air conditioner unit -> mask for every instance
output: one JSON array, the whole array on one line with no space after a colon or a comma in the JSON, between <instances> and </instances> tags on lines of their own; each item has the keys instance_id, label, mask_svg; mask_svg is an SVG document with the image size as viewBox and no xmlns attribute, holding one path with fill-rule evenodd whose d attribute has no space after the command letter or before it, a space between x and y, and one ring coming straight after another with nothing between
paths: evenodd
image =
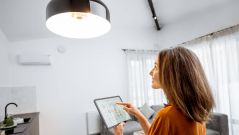
<instances>
[{"instance_id":1,"label":"air conditioner unit","mask_svg":"<svg viewBox=\"0 0 239 135\"><path fill-rule=\"evenodd\" d=\"M41 54L22 54L18 55L18 63L22 65L51 65L50 56L51 55Z\"/></svg>"}]
</instances>

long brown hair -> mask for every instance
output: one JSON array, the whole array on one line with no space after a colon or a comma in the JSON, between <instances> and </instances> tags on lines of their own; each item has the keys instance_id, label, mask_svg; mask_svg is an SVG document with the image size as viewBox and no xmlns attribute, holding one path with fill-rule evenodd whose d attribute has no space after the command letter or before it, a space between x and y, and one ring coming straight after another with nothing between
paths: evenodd
<instances>
[{"instance_id":1,"label":"long brown hair","mask_svg":"<svg viewBox=\"0 0 239 135\"><path fill-rule=\"evenodd\" d=\"M200 62L197 56L191 51L183 47L176 47L171 49L166 49L160 52L159 53L158 58L159 74L159 78L161 85L168 100L178 108L188 117L193 120L198 122L202 122L207 121L210 113L214 105L214 102L210 87Z\"/></svg>"}]
</instances>

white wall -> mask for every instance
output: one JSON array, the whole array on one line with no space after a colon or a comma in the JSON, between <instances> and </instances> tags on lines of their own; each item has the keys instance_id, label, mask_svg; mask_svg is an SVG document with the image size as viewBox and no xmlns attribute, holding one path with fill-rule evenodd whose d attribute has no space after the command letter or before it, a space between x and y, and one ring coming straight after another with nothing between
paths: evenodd
<instances>
[{"instance_id":1,"label":"white wall","mask_svg":"<svg viewBox=\"0 0 239 135\"><path fill-rule=\"evenodd\" d=\"M8 66L7 59L8 61L7 52L7 46L8 42L7 39L6 39L4 34L0 28L0 88L1 86L5 86L9 85L9 81ZM0 114L0 121L2 121L3 117L4 114Z\"/></svg>"},{"instance_id":2,"label":"white wall","mask_svg":"<svg viewBox=\"0 0 239 135\"><path fill-rule=\"evenodd\" d=\"M36 86L37 96L37 110L40 111L40 131L41 135L64 135L68 134L75 135L86 135L86 112L96 110L92 100L96 98L116 95L120 95L123 99L127 101L128 95L127 74L125 56L124 52L120 49L124 48L153 49L157 46L157 35L154 30L146 29L133 29L135 30L116 28L114 27L111 32L106 35L99 38L87 40L76 40L57 38L37 40L17 42L10 43L10 57L12 82L13 86ZM21 66L16 63L16 55L30 52L32 53L39 52L52 55L52 66ZM60 53L56 50L59 46L66 49L66 53Z\"/></svg>"},{"instance_id":3,"label":"white wall","mask_svg":"<svg viewBox=\"0 0 239 135\"><path fill-rule=\"evenodd\" d=\"M170 46L174 46L183 42L192 40L193 39L222 29L239 24L239 15L238 17L239 9L239 1L235 1L227 4L222 5L221 7L217 7L199 12L197 14L193 14L193 16L182 18L178 20L173 23L169 24L163 26L161 31L158 32L159 42L159 48L164 48Z\"/></svg>"},{"instance_id":4,"label":"white wall","mask_svg":"<svg viewBox=\"0 0 239 135\"><path fill-rule=\"evenodd\" d=\"M0 28L0 86L8 86L10 85L9 70L8 58L8 54L7 50L8 52L7 45L8 47L8 42L4 34Z\"/></svg>"}]
</instances>

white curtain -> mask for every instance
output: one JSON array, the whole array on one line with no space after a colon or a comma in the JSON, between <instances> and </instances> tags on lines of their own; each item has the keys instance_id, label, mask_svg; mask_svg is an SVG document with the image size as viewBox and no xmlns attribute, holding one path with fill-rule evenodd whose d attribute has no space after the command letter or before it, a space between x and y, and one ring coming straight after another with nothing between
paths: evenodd
<instances>
[{"instance_id":1,"label":"white curtain","mask_svg":"<svg viewBox=\"0 0 239 135\"><path fill-rule=\"evenodd\" d=\"M129 86L129 94L130 100L134 105L139 106L137 107L144 105L142 104L147 103L150 105L154 105L166 103L166 99L161 89L152 89L151 86L152 79L149 73L154 66L155 60L158 53L157 51L149 50L127 50L125 51L126 55L128 68Z\"/></svg>"},{"instance_id":2,"label":"white curtain","mask_svg":"<svg viewBox=\"0 0 239 135\"><path fill-rule=\"evenodd\" d=\"M239 105L238 107L239 100L238 95L239 97L239 37L238 26L233 28L217 33L212 36L201 38L187 43L184 46L190 49L196 53L200 60L203 66L212 89L216 105L213 111L227 114L229 118L229 127L231 135L236 135L239 131Z\"/></svg>"}]
</instances>

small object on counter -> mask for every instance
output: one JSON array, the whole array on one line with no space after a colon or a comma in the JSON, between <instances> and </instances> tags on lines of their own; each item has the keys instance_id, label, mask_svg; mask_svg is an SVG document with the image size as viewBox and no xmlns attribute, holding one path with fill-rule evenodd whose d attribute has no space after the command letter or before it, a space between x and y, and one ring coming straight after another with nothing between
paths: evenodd
<instances>
[{"instance_id":1,"label":"small object on counter","mask_svg":"<svg viewBox=\"0 0 239 135\"><path fill-rule=\"evenodd\" d=\"M10 116L8 116L4 119L3 124L6 126L4 127L8 127L14 125L14 122L12 117Z\"/></svg>"},{"instance_id":2,"label":"small object on counter","mask_svg":"<svg viewBox=\"0 0 239 135\"><path fill-rule=\"evenodd\" d=\"M31 118L24 118L24 122L26 123L30 121Z\"/></svg>"},{"instance_id":3,"label":"small object on counter","mask_svg":"<svg viewBox=\"0 0 239 135\"><path fill-rule=\"evenodd\" d=\"M13 121L18 124L24 123L24 119L22 118L14 118Z\"/></svg>"}]
</instances>

